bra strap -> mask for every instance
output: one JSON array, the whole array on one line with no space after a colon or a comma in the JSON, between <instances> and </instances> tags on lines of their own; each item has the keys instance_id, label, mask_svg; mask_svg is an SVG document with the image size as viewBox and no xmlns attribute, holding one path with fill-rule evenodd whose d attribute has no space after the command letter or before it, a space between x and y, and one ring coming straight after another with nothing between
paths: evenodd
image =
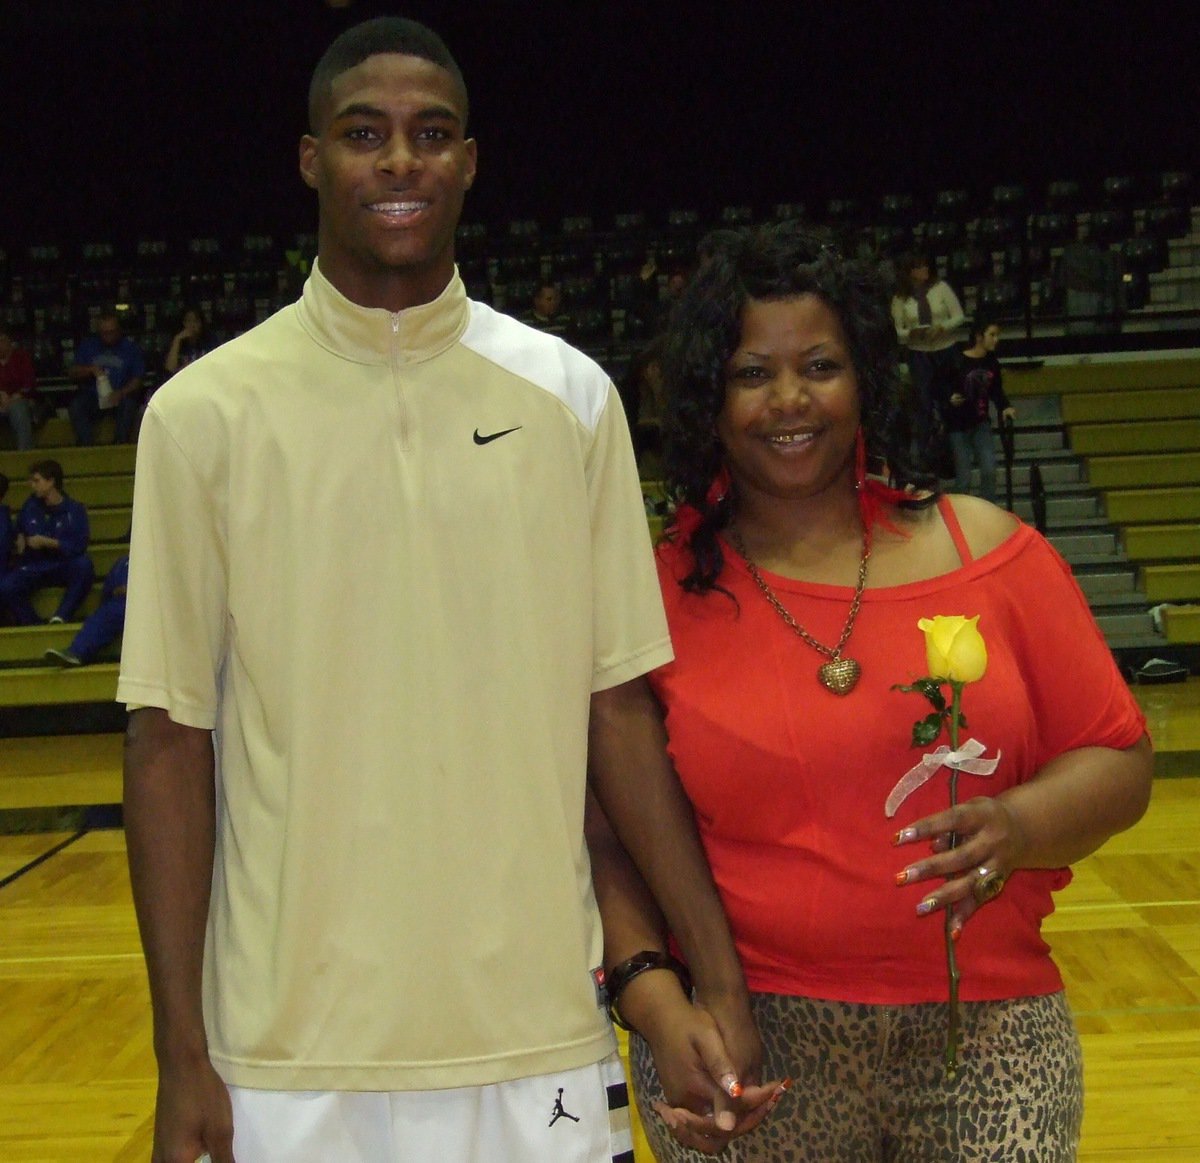
<instances>
[{"instance_id":1,"label":"bra strap","mask_svg":"<svg viewBox=\"0 0 1200 1163\"><path fill-rule=\"evenodd\" d=\"M938 509L956 547L962 564L967 565L973 561L973 556L967 542L948 495L942 494L938 499Z\"/></svg>"}]
</instances>

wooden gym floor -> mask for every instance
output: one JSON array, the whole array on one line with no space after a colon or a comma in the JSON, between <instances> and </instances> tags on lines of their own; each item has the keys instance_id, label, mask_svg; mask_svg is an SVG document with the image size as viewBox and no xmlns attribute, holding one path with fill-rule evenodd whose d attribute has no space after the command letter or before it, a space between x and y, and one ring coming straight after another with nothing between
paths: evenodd
<instances>
[{"instance_id":1,"label":"wooden gym floor","mask_svg":"<svg viewBox=\"0 0 1200 1163\"><path fill-rule=\"evenodd\" d=\"M1196 1163L1200 1158L1200 679L1184 685L1139 690L1162 760L1151 807L1144 821L1080 864L1047 927L1084 1040L1087 1104L1081 1159L1118 1163ZM125 865L124 837L120 830L0 835L0 1159L7 1163L145 1163L151 1143L154 1076L148 1001ZM19 770L29 753L14 740L5 743L0 780L41 775ZM81 744L63 742L70 760ZM102 751L114 741L101 739L94 750Z\"/></svg>"}]
</instances>

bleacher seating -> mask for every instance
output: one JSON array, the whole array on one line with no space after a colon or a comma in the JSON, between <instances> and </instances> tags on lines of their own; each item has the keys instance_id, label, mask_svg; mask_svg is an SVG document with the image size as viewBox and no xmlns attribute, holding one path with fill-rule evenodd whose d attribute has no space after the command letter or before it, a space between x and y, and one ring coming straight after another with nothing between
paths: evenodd
<instances>
[{"instance_id":1,"label":"bleacher seating","mask_svg":"<svg viewBox=\"0 0 1200 1163\"><path fill-rule=\"evenodd\" d=\"M1149 603L1200 605L1200 359L1179 359L1132 365L1115 363L1092 369L1076 368L1070 378L1061 374L1062 410L1072 448L1086 458L1090 483L1100 489L1107 517L1119 530L1125 553L1138 569L1139 581ZM1167 610L1163 622L1167 645L1200 644L1200 617L1176 606ZM1072 391L1071 384L1087 386Z\"/></svg>"},{"instance_id":2,"label":"bleacher seating","mask_svg":"<svg viewBox=\"0 0 1200 1163\"><path fill-rule=\"evenodd\" d=\"M92 537L89 553L96 571L97 582L77 614L80 620L98 606L101 579L120 556L128 552L134 473L135 448L131 445L100 445L84 448L43 444L35 453L0 451L0 468L11 480L7 501L15 510L27 495L25 483L32 459L51 455L64 466L66 492L87 504ZM64 706L92 703L110 704L115 696L119 642L108 648L97 663L66 672L44 662L45 650L66 648L79 625L75 624L0 628L0 708ZM63 591L52 586L33 595L33 606L41 618L53 614ZM70 428L65 421L51 420L42 430L40 438L69 436Z\"/></svg>"},{"instance_id":3,"label":"bleacher seating","mask_svg":"<svg viewBox=\"0 0 1200 1163\"><path fill-rule=\"evenodd\" d=\"M833 197L817 206L816 216L854 240L871 239L888 256L915 245L932 250L970 313L993 309L1010 321L1002 354L1036 354L1066 341L1053 269L1063 244L1086 234L1117 253L1129 282L1121 337L1151 345L1180 329L1200 330L1200 221L1193 216L1191 175L1175 172L1110 181L1089 187L1068 179L1050 183L1041 199L1012 184L978 194L962 189L893 192L873 201ZM103 301L120 296L130 328L153 360L160 358L186 302L200 303L220 340L243 330L295 295L317 245L311 234L282 239L265 232L228 238L222 236L11 240L0 251L0 316L34 354L53 405L61 408L71 387L60 376ZM1168 642L1200 642L1200 566L1200 368L1196 361L1166 360L1151 364L1047 365L1037 391L1060 398L1072 454L1082 457L1101 512L1093 520L1117 524L1120 546L1144 585L1144 596L1175 604L1163 615ZM692 261L697 240L714 226L803 214L805 205L679 207L659 220L635 210L604 223L584 214L562 218L551 231L531 217L458 227L458 257L471 293L520 314L539 278L557 278L580 327L580 342L616 376L648 336L632 327L629 313L644 293L638 275L649 253L657 255L660 296L669 272ZM68 489L90 507L94 534L92 553L99 577L127 547L134 466L132 447L73 448L70 425L54 414L38 430L37 445L65 463ZM42 705L110 697L115 673L110 661L66 675L41 665L43 650L69 640L71 626L0 632L1 705ZM1083 513L1079 546L1103 536L1088 527L1096 501L1070 493L1050 497L1057 514ZM0 450L0 468L14 480L10 501L20 498L31 455ZM1025 297L1031 288L1035 322L1025 333ZM1051 480L1066 466L1051 458L1044 465ZM1017 468L1018 488L1028 488L1029 465ZM37 599L45 613L55 595ZM0 427L0 448L12 438Z\"/></svg>"}]
</instances>

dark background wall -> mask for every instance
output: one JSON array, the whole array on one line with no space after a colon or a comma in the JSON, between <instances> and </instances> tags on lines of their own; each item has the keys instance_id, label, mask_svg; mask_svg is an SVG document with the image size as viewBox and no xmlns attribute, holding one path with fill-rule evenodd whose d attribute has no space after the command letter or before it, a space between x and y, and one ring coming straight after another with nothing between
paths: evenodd
<instances>
[{"instance_id":1,"label":"dark background wall","mask_svg":"<svg viewBox=\"0 0 1200 1163\"><path fill-rule=\"evenodd\" d=\"M480 179L466 212L472 218L538 217L550 224L563 214L652 210L823 199L1021 181L1039 190L1048 179L1196 167L1200 17L1192 1L1134 3L832 3L517 3L414 3L402 9L441 30L467 75L480 154ZM340 28L396 7L363 0L333 11L319 0L273 0L236 4L221 0L0 0L0 242L170 232L312 229L312 200L294 172L308 75L322 49Z\"/></svg>"}]
</instances>

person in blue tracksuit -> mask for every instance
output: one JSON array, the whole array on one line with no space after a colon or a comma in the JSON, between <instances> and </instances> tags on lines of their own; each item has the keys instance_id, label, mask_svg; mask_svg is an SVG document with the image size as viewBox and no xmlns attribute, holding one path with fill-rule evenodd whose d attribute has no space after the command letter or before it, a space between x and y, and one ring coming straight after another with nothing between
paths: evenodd
<instances>
[{"instance_id":1,"label":"person in blue tracksuit","mask_svg":"<svg viewBox=\"0 0 1200 1163\"><path fill-rule=\"evenodd\" d=\"M13 547L13 525L10 508L4 501L9 485L9 478L4 474L0 472L0 580L4 577L8 569Z\"/></svg>"},{"instance_id":2,"label":"person in blue tracksuit","mask_svg":"<svg viewBox=\"0 0 1200 1163\"><path fill-rule=\"evenodd\" d=\"M63 492L63 469L56 460L41 460L30 466L30 485L32 494L22 507L16 521L16 555L12 569L0 580L0 609L15 625L33 625L40 621L29 599L33 593L48 586L62 586L65 593L49 622L64 622L70 619L89 592L94 578L94 567L87 553L90 534L86 508Z\"/></svg>"},{"instance_id":3,"label":"person in blue tracksuit","mask_svg":"<svg viewBox=\"0 0 1200 1163\"><path fill-rule=\"evenodd\" d=\"M104 578L101 601L97 609L86 618L67 649L48 649L44 656L47 661L66 667L78 667L92 662L101 651L121 634L124 626L129 565L129 555L124 555L115 562Z\"/></svg>"}]
</instances>

